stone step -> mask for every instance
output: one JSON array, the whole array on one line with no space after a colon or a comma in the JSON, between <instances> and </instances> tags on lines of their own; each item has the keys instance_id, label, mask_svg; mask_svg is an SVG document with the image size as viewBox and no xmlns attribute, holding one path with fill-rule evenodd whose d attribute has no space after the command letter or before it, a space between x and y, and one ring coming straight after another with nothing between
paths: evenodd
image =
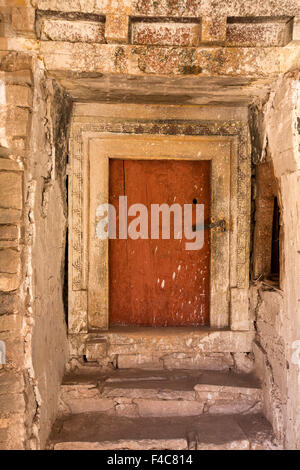
<instances>
[{"instance_id":1,"label":"stone step","mask_svg":"<svg viewBox=\"0 0 300 470\"><path fill-rule=\"evenodd\" d=\"M48 448L58 450L164 450L265 450L278 449L270 425L261 414L251 415L203 415L192 417L184 417L136 418L109 416L98 413L84 413L75 415L63 416L57 420L51 434Z\"/></svg>"},{"instance_id":2,"label":"stone step","mask_svg":"<svg viewBox=\"0 0 300 470\"><path fill-rule=\"evenodd\" d=\"M86 412L100 412L111 416L140 417L156 417L197 416L203 414L242 413L244 414L261 412L261 388L254 376L247 374L236 374L228 372L180 370L173 371L117 370L104 374L96 369L94 373L85 374L83 373L67 375L62 383L60 398L60 410L62 414L76 414Z\"/></svg>"},{"instance_id":3,"label":"stone step","mask_svg":"<svg viewBox=\"0 0 300 470\"><path fill-rule=\"evenodd\" d=\"M251 372L253 366L252 347L255 331L245 331L215 330L205 327L200 328L188 327L150 328L137 327L112 327L107 331L100 334L93 333L86 336L84 346L79 354L78 346L72 343L72 355L79 357L82 353L88 362L96 361L104 367L110 364L119 369L127 369L136 368L149 370L158 369L183 369L230 370L239 370L243 372Z\"/></svg>"}]
</instances>

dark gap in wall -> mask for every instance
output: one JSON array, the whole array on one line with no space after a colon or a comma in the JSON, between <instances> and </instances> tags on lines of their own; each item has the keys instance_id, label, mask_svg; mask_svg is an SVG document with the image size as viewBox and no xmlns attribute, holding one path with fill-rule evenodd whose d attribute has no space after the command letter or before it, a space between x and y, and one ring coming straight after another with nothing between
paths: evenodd
<instances>
[{"instance_id":1,"label":"dark gap in wall","mask_svg":"<svg viewBox=\"0 0 300 470\"><path fill-rule=\"evenodd\" d=\"M246 16L242 17L228 17L227 19L227 23L230 24L236 23L243 24L255 24L274 23L287 23L293 19L293 17L289 16L260 16L262 17L254 16Z\"/></svg>"},{"instance_id":2,"label":"dark gap in wall","mask_svg":"<svg viewBox=\"0 0 300 470\"><path fill-rule=\"evenodd\" d=\"M254 243L255 221L256 204L255 197L256 179L256 175L255 166L253 162L251 164L251 202L250 231L250 261L249 265L250 273L250 280L254 280L255 278L253 265L254 249Z\"/></svg>"},{"instance_id":3,"label":"dark gap in wall","mask_svg":"<svg viewBox=\"0 0 300 470\"><path fill-rule=\"evenodd\" d=\"M275 281L276 279L279 283L280 265L280 249L279 245L280 231L280 211L277 198L275 196L274 201L273 221L272 232L272 245L271 268L271 278Z\"/></svg>"},{"instance_id":4,"label":"dark gap in wall","mask_svg":"<svg viewBox=\"0 0 300 470\"><path fill-rule=\"evenodd\" d=\"M168 16L164 17L140 17L136 16L129 19L131 19L131 23L140 23L138 22L145 23L172 23L191 24L201 24L201 18L193 17L172 17Z\"/></svg>"},{"instance_id":5,"label":"dark gap in wall","mask_svg":"<svg viewBox=\"0 0 300 470\"><path fill-rule=\"evenodd\" d=\"M255 254L254 244L255 232L255 226L256 222L255 218L256 210L256 166L259 162L261 158L263 145L262 134L260 131L263 119L262 113L256 105L250 105L248 111L248 118L251 143L251 198L250 241L250 258L249 269L250 271L249 276L250 280L255 280L254 258ZM232 19L234 18L228 18L227 21Z\"/></svg>"},{"instance_id":6,"label":"dark gap in wall","mask_svg":"<svg viewBox=\"0 0 300 470\"><path fill-rule=\"evenodd\" d=\"M104 23L106 19L104 15L99 15L90 13L78 12L62 12L50 10L36 10L36 22L43 18L56 19L61 19L71 21L87 21L102 22Z\"/></svg>"},{"instance_id":7,"label":"dark gap in wall","mask_svg":"<svg viewBox=\"0 0 300 470\"><path fill-rule=\"evenodd\" d=\"M65 317L66 324L68 328L68 244L69 236L68 227L67 225L66 232L65 247L64 268L63 292L63 302ZM69 207L68 188L68 176L66 176L66 199L67 207Z\"/></svg>"},{"instance_id":8,"label":"dark gap in wall","mask_svg":"<svg viewBox=\"0 0 300 470\"><path fill-rule=\"evenodd\" d=\"M66 169L67 167L69 158L68 153L68 149L69 129L73 103L70 97L58 83L54 80L51 81L53 89L53 105L51 111L51 116L53 124L53 141L55 145L55 173L64 203L64 214L66 222L64 229L65 231L65 252L61 260L61 279L63 310L63 312L67 326L68 324L68 240L68 177Z\"/></svg>"}]
</instances>

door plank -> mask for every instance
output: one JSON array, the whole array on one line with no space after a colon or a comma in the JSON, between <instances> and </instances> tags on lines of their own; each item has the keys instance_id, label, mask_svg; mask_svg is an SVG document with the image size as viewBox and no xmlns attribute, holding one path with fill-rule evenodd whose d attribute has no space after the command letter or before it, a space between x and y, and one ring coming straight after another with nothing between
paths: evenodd
<instances>
[{"instance_id":1,"label":"door plank","mask_svg":"<svg viewBox=\"0 0 300 470\"><path fill-rule=\"evenodd\" d=\"M171 228L171 240L165 240L152 240L130 240L109 240L110 325L177 326L200 326L209 324L210 268L210 234L206 229L204 246L200 251L185 250L186 239L174 240ZM112 160L110 162L110 202L117 210L117 228L119 219L118 208L118 199L120 195L127 195L129 208L134 203L141 203L147 206L149 215L149 235L151 205L165 203L171 206L174 202L182 205L191 203L196 199L198 204L205 204L205 224L210 221L210 161L148 160ZM134 218L128 217L128 224Z\"/></svg>"}]
</instances>

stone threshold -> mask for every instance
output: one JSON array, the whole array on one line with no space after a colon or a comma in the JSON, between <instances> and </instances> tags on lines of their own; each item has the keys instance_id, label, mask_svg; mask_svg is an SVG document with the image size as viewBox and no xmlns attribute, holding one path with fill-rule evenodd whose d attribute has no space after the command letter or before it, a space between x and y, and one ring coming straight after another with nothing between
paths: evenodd
<instances>
[{"instance_id":1,"label":"stone threshold","mask_svg":"<svg viewBox=\"0 0 300 470\"><path fill-rule=\"evenodd\" d=\"M196 337L200 339L208 336L215 335L222 337L228 336L230 334L234 337L242 337L254 336L255 331L237 331L226 328L212 328L208 326L200 326L156 327L132 326L110 326L108 330L94 330L88 333L88 340L94 340L101 339L104 337L109 337L112 341L121 337L127 340L142 340L142 338L152 339L156 339L168 337L176 337L183 338L187 336Z\"/></svg>"},{"instance_id":2,"label":"stone threshold","mask_svg":"<svg viewBox=\"0 0 300 470\"><path fill-rule=\"evenodd\" d=\"M248 372L247 368L252 368L249 360L255 335L255 331L244 331L218 330L205 327L200 328L192 327L169 327L165 328L135 327L113 327L108 330L89 333L83 337L84 347L83 354L88 362L96 361L102 365L112 364L116 368L171 369L175 368L186 369L192 368L218 370L239 369L238 363L243 362L241 371Z\"/></svg>"},{"instance_id":3,"label":"stone threshold","mask_svg":"<svg viewBox=\"0 0 300 470\"><path fill-rule=\"evenodd\" d=\"M208 326L173 326L161 327L139 326L118 326L114 325L110 326L108 330L93 330L89 335L97 335L108 334L112 335L117 334L133 335L131 336L141 335L162 336L166 334L169 335L179 335L196 332L206 334L209 332L226 331L231 331L227 328L219 329L215 328L211 328Z\"/></svg>"}]
</instances>

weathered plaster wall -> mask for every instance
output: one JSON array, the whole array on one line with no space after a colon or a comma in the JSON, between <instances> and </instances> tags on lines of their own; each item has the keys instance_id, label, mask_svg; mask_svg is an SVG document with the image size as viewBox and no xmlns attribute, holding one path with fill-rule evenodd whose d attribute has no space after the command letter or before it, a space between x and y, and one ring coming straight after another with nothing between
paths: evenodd
<instances>
[{"instance_id":1,"label":"weathered plaster wall","mask_svg":"<svg viewBox=\"0 0 300 470\"><path fill-rule=\"evenodd\" d=\"M262 160L271 158L277 182L281 217L280 285L278 290L270 289L258 283L252 288L252 308L256 311L257 343L254 350L259 374L263 380L265 401L265 413L273 425L278 437L282 440L287 448L299 448L299 428L300 367L299 354L295 354L295 343L300 337L300 303L299 299L300 273L299 253L300 243L299 217L300 211L300 162L297 120L299 116L299 73L295 72L282 77L276 82L266 102L260 103L258 107L263 116L258 127L261 135L261 154L254 155ZM259 278L259 271L254 274Z\"/></svg>"},{"instance_id":2,"label":"weathered plaster wall","mask_svg":"<svg viewBox=\"0 0 300 470\"><path fill-rule=\"evenodd\" d=\"M37 62L34 70L35 86L31 132L31 156L26 177L26 183L29 188L28 199L32 201L28 208L28 229L32 237L32 245L30 249L32 271L31 276L32 288L31 292L32 308L35 321L32 337L32 364L34 373L38 379L39 407L39 431L40 446L44 445L57 410L57 397L67 356L66 339L65 311L63 301L67 210L66 189L67 132L71 108L71 102L55 82L45 77L44 72Z\"/></svg>"},{"instance_id":3,"label":"weathered plaster wall","mask_svg":"<svg viewBox=\"0 0 300 470\"><path fill-rule=\"evenodd\" d=\"M1 80L1 117L0 200L0 339L6 343L6 364L0 367L0 447L17 449L43 447L57 410L57 397L67 355L66 332L62 291L63 287L66 228L66 195L65 174L67 131L71 106L71 102L53 81L46 78L42 64L26 54L2 53L0 68Z\"/></svg>"}]
</instances>

